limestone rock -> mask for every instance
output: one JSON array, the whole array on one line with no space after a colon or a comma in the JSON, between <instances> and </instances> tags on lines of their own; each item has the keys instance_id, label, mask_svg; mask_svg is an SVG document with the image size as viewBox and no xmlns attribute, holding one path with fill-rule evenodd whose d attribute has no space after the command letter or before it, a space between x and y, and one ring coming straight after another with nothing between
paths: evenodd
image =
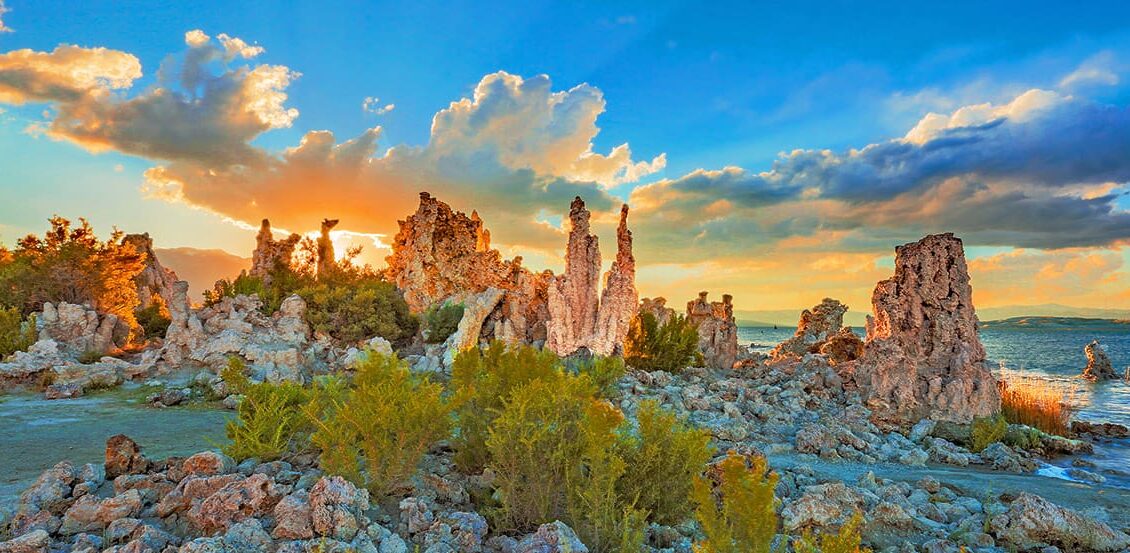
<instances>
[{"instance_id":1,"label":"limestone rock","mask_svg":"<svg viewBox=\"0 0 1130 553\"><path fill-rule=\"evenodd\" d=\"M330 236L330 232L340 221L336 219L324 219L321 224L320 234L316 246L316 250L317 274L320 275L332 270L336 265L334 246Z\"/></svg>"},{"instance_id":2,"label":"limestone rock","mask_svg":"<svg viewBox=\"0 0 1130 553\"><path fill-rule=\"evenodd\" d=\"M274 240L269 219L263 219L256 240L256 246L252 256L252 266L249 275L262 278L265 284L269 282L273 271L279 267L290 266L294 251L301 238L299 234L292 234L282 240Z\"/></svg>"},{"instance_id":3,"label":"limestone rock","mask_svg":"<svg viewBox=\"0 0 1130 553\"><path fill-rule=\"evenodd\" d=\"M549 307L550 317L546 347L561 355L569 355L589 344L596 331L597 311L599 304L598 290L601 262L598 237L590 233L590 214L581 198L577 196L571 204L569 215L569 236L566 248L564 273L555 277L549 289Z\"/></svg>"},{"instance_id":4,"label":"limestone rock","mask_svg":"<svg viewBox=\"0 0 1130 553\"><path fill-rule=\"evenodd\" d=\"M924 417L967 424L975 417L991 415L999 410L1000 398L996 380L985 364L985 352L977 333L977 319L973 305L968 272L961 240L948 233L928 236L919 241L896 248L895 275L877 284L872 299L874 315L868 319L865 351L854 376L876 423L885 426L910 426Z\"/></svg>"},{"instance_id":5,"label":"limestone rock","mask_svg":"<svg viewBox=\"0 0 1130 553\"><path fill-rule=\"evenodd\" d=\"M559 520L555 522L541 525L536 532L525 537L514 547L514 553L588 553L588 549L580 540L569 526Z\"/></svg>"},{"instance_id":6,"label":"limestone rock","mask_svg":"<svg viewBox=\"0 0 1130 553\"><path fill-rule=\"evenodd\" d=\"M1069 551L1122 551L1130 547L1130 536L1113 529L1108 525L1052 503L1041 497L1025 492L1016 497L1005 513L992 518L991 525L998 538L1022 550L1036 549L1052 545Z\"/></svg>"},{"instance_id":7,"label":"limestone rock","mask_svg":"<svg viewBox=\"0 0 1130 553\"><path fill-rule=\"evenodd\" d=\"M862 339L852 331L851 327L842 327L839 332L829 338L819 346L818 353L824 355L834 364L842 363L858 359L864 354L864 343Z\"/></svg>"},{"instance_id":8,"label":"limestone rock","mask_svg":"<svg viewBox=\"0 0 1130 553\"><path fill-rule=\"evenodd\" d=\"M352 540L364 523L364 513L369 507L369 496L366 490L360 489L339 476L320 478L309 491L309 501L313 528L318 535L344 540Z\"/></svg>"},{"instance_id":9,"label":"limestone rock","mask_svg":"<svg viewBox=\"0 0 1130 553\"><path fill-rule=\"evenodd\" d=\"M54 340L63 351L75 356L90 352L105 354L124 346L128 340L130 331L129 326L116 315L108 313L102 314L87 306L73 304L62 302L55 304L48 302L43 305L43 309L36 317L40 340Z\"/></svg>"},{"instance_id":10,"label":"limestone rock","mask_svg":"<svg viewBox=\"0 0 1130 553\"><path fill-rule=\"evenodd\" d=\"M1084 351L1088 362L1086 367L1083 372L1082 376L1090 381L1111 380L1115 380L1120 378L1113 367L1110 359L1101 345L1097 340L1094 340L1085 346Z\"/></svg>"},{"instance_id":11,"label":"limestone rock","mask_svg":"<svg viewBox=\"0 0 1130 553\"><path fill-rule=\"evenodd\" d=\"M463 315L456 330L445 342L444 365L451 366L455 356L461 351L479 345L480 335L485 320L495 309L505 294L501 289L491 287L480 293L474 294L460 294L453 297L450 301L461 303L464 307Z\"/></svg>"},{"instance_id":12,"label":"limestone rock","mask_svg":"<svg viewBox=\"0 0 1130 553\"><path fill-rule=\"evenodd\" d=\"M180 364L191 351L199 346L205 337L201 321L192 310L188 295L189 283L185 281L177 281L171 286L170 298L166 305L170 315L170 324L166 331L164 346L164 354L173 364Z\"/></svg>"},{"instance_id":13,"label":"limestone rock","mask_svg":"<svg viewBox=\"0 0 1130 553\"><path fill-rule=\"evenodd\" d=\"M162 265L153 249L153 241L147 232L143 234L130 234L123 237L123 243L132 245L135 251L145 255L145 267L135 279L138 285L139 309L149 308L156 300L167 306L172 297L172 285L179 280L175 273Z\"/></svg>"},{"instance_id":14,"label":"limestone rock","mask_svg":"<svg viewBox=\"0 0 1130 553\"><path fill-rule=\"evenodd\" d=\"M657 323L661 326L669 321L675 314L675 310L666 306L667 300L663 297L657 297L653 299L647 298L643 298L639 303L638 314L649 313L656 319Z\"/></svg>"},{"instance_id":15,"label":"limestone rock","mask_svg":"<svg viewBox=\"0 0 1130 553\"><path fill-rule=\"evenodd\" d=\"M120 475L142 473L149 467L149 461L141 454L141 449L136 442L123 434L119 434L108 439L106 445L104 466L107 479L113 479Z\"/></svg>"},{"instance_id":16,"label":"limestone rock","mask_svg":"<svg viewBox=\"0 0 1130 553\"><path fill-rule=\"evenodd\" d=\"M596 330L591 343L591 350L598 354L606 355L611 354L622 348L623 343L638 308L638 294L635 284L635 261L632 251L632 234L627 225L628 207L625 203L621 208L619 224L617 230L617 256L606 275L598 309Z\"/></svg>"},{"instance_id":17,"label":"limestone rock","mask_svg":"<svg viewBox=\"0 0 1130 553\"><path fill-rule=\"evenodd\" d=\"M50 544L50 535L44 530L40 529L0 543L0 553L46 553Z\"/></svg>"},{"instance_id":18,"label":"limestone rock","mask_svg":"<svg viewBox=\"0 0 1130 553\"><path fill-rule=\"evenodd\" d=\"M723 302L711 302L707 300L708 292L702 291L696 299L687 303L687 317L697 327L699 336L699 346L708 367L727 369L732 368L737 358L737 326L733 314L732 295L723 295Z\"/></svg>"},{"instance_id":19,"label":"limestone rock","mask_svg":"<svg viewBox=\"0 0 1130 553\"><path fill-rule=\"evenodd\" d=\"M802 313L795 334L777 346L770 352L770 356L775 359L790 357L800 358L806 354L819 352L824 343L838 335L843 325L843 315L849 308L837 300L829 298L824 298L821 303L810 309L805 309Z\"/></svg>"}]
</instances>

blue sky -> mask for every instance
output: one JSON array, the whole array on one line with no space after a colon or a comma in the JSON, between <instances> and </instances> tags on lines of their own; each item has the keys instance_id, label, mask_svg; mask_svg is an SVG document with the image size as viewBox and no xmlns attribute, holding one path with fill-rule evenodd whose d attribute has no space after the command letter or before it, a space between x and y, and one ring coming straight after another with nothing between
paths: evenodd
<instances>
[{"instance_id":1,"label":"blue sky","mask_svg":"<svg viewBox=\"0 0 1130 553\"><path fill-rule=\"evenodd\" d=\"M252 60L205 66L218 77L230 66L282 65L299 74L285 86L285 106L300 113L291 122L252 134L247 143L273 156L298 145L308 131L329 130L338 144L381 126L372 155L385 156L389 147L428 149L433 117L454 102L472 96L483 77L499 71L526 79L548 74L553 91L563 93L585 83L603 95L604 109L595 121L599 133L586 138L598 154L629 142L632 162L645 162L665 153L665 161L637 177L602 183L592 191L597 207L620 199L643 203L658 189L701 190L756 198L740 216L729 214L687 236L718 236L718 244L700 239L689 245L732 257L726 248L741 234L765 235L767 243L839 231L847 224L823 216L800 232L794 221L743 220L756 211L822 186L788 173L796 182L777 191L756 174L773 169L781 152L830 150L839 154L901 138L931 111L949 116L964 106L987 103L1002 107L1033 88L1112 109L1120 122L1130 96L1130 3L945 2L716 3L446 2L377 3L367 2L194 2L191 8L142 2L71 2L7 0L2 22L14 32L0 33L0 53L24 49L48 53L61 44L107 48L137 57L142 73L114 95L134 99L158 84L161 63L183 63L187 32L200 29L214 41L221 32L266 49ZM117 141L97 155L76 146L81 140L28 131L29 125L49 125L61 107L58 98L0 104L0 194L21 200L0 206L0 240L37 229L50 213L88 214L98 224L154 232L160 245L220 248L242 254L251 237L246 230L218 221L216 214L255 223L247 209L200 196L174 203L146 198L137 191L148 168L184 160L138 153ZM1110 196L1104 203L1038 209L1112 215L1108 231L1100 236L1050 237L1033 235L1019 223L1003 229L943 216L907 214L914 225L851 226L852 235L829 246L837 254L867 252L872 260L889 258L890 247L921 231L966 230L977 258L1003 255L1020 248L1060 260L1065 248L1092 248L1075 256L1099 255L1126 261L1120 213L1130 207L1120 166L1039 185L1042 199L1064 194L1091 199L1100 184ZM461 200L493 201L491 185L522 173L524 160L494 159L500 146L492 144L487 155L478 149L455 162L423 153L411 163L443 167L487 156L492 159L430 177L446 181L455 173L472 173ZM1032 193L1024 178L1040 180L1005 155L948 176L985 175ZM692 259L656 255L655 271L662 290L676 290L678 278L663 275L684 274ZM534 249L552 265L553 251L541 242L524 243L518 223L503 220L496 235L503 244ZM728 165L744 169L731 188L717 188L718 174L688 180L696 170L719 171ZM553 172L531 161L535 177L588 183L575 173ZM396 107L380 115L361 109L366 96ZM555 204L532 199L529 210L543 220ZM899 179L885 201L920 186ZM1108 124L1103 114L1081 136L1092 136ZM854 209L862 199L839 190L837 198ZM704 208L706 202L665 206L668 211ZM1088 151L1120 146L1121 135ZM356 230L384 233L388 224ZM692 281L708 269L690 271Z\"/></svg>"}]
</instances>

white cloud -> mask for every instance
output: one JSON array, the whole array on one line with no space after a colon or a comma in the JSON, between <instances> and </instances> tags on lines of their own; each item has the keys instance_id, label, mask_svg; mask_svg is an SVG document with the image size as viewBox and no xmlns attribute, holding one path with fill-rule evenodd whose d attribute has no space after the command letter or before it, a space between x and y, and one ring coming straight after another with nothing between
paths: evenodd
<instances>
[{"instance_id":1,"label":"white cloud","mask_svg":"<svg viewBox=\"0 0 1130 553\"><path fill-rule=\"evenodd\" d=\"M363 101L362 106L362 110L366 112L381 115L391 112L396 108L395 104L389 103L382 106L380 103L379 98L375 97L366 97Z\"/></svg>"},{"instance_id":2,"label":"white cloud","mask_svg":"<svg viewBox=\"0 0 1130 553\"><path fill-rule=\"evenodd\" d=\"M3 21L4 14L11 11L5 5L4 0L0 0L0 33L13 32L11 28L6 26Z\"/></svg>"}]
</instances>

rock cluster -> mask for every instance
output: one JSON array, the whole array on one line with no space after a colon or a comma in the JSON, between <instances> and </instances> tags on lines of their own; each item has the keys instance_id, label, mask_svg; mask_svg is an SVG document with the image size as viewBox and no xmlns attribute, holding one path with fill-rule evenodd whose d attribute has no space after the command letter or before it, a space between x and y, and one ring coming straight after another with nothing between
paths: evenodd
<instances>
[{"instance_id":1,"label":"rock cluster","mask_svg":"<svg viewBox=\"0 0 1130 553\"><path fill-rule=\"evenodd\" d=\"M581 198L577 196L571 203L569 216L570 230L566 249L564 273L555 277L548 290L549 319L548 323L546 347L562 356L570 355L583 348L601 355L610 354L623 343L631 321L637 311L638 295L634 283L635 262L632 253L632 236L627 227L628 205L622 206L617 234L617 256L605 278L605 287L598 297L601 261L597 235L590 234L590 214Z\"/></svg>"},{"instance_id":2,"label":"rock cluster","mask_svg":"<svg viewBox=\"0 0 1130 553\"><path fill-rule=\"evenodd\" d=\"M1114 380L1120 378L1113 367L1110 359L1101 345L1096 339L1085 346L1084 350L1087 360L1087 364L1081 376L1091 381Z\"/></svg>"},{"instance_id":3,"label":"rock cluster","mask_svg":"<svg viewBox=\"0 0 1130 553\"><path fill-rule=\"evenodd\" d=\"M264 283L270 282L271 274L277 267L290 265L296 247L301 239L300 235L293 233L286 238L281 240L274 239L269 219L263 219L258 233L256 237L256 247L252 255L252 265L249 275L263 279Z\"/></svg>"},{"instance_id":4,"label":"rock cluster","mask_svg":"<svg viewBox=\"0 0 1130 553\"><path fill-rule=\"evenodd\" d=\"M732 296L725 293L721 302L711 302L707 300L708 292L702 290L697 298L687 303L687 317L697 327L699 336L699 345L707 367L728 369L733 367L738 355L737 338L737 327L733 313Z\"/></svg>"},{"instance_id":5,"label":"rock cluster","mask_svg":"<svg viewBox=\"0 0 1130 553\"><path fill-rule=\"evenodd\" d=\"M639 303L638 314L649 313L654 317L659 325L665 324L675 316L675 309L666 306L666 298L662 297L653 298L643 298Z\"/></svg>"},{"instance_id":6,"label":"rock cluster","mask_svg":"<svg viewBox=\"0 0 1130 553\"><path fill-rule=\"evenodd\" d=\"M868 318L865 352L855 373L855 379L875 417L885 425L907 426L925 417L944 421L969 422L975 417L992 415L999 410L1000 398L996 380L985 364L985 352L977 333L977 322L962 241L948 233L928 236L917 242L896 247L895 276L877 284L872 299L874 314Z\"/></svg>"},{"instance_id":7,"label":"rock cluster","mask_svg":"<svg viewBox=\"0 0 1130 553\"><path fill-rule=\"evenodd\" d=\"M128 342L130 327L116 315L108 313L100 313L91 307L63 302L55 304L49 302L44 304L41 312L36 315L36 321L39 332L39 340L52 340L57 343L60 349L74 356L91 353L104 354L116 350Z\"/></svg>"},{"instance_id":8,"label":"rock cluster","mask_svg":"<svg viewBox=\"0 0 1130 553\"><path fill-rule=\"evenodd\" d=\"M124 236L123 243L132 245L134 250L145 255L146 260L144 270L135 278L138 286L139 309L149 308L155 301L159 301L166 306L172 297L172 286L178 279L175 273L161 264L153 248L153 241L147 232L143 234L131 234Z\"/></svg>"},{"instance_id":9,"label":"rock cluster","mask_svg":"<svg viewBox=\"0 0 1130 553\"><path fill-rule=\"evenodd\" d=\"M851 361L862 355L863 343L849 328L843 326L843 316L849 307L834 299L827 298L811 309L807 309L802 312L795 335L777 346L770 352L770 356L775 359L803 357L807 353L820 353L826 355L835 362Z\"/></svg>"}]
</instances>

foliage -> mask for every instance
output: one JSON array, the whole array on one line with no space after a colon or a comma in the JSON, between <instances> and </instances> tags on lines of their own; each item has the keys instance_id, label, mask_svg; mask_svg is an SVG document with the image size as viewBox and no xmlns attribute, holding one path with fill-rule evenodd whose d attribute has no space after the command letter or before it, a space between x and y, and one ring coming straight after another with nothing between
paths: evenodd
<instances>
[{"instance_id":1,"label":"foliage","mask_svg":"<svg viewBox=\"0 0 1130 553\"><path fill-rule=\"evenodd\" d=\"M775 473L767 473L767 463L763 457L753 457L748 468L744 457L731 453L718 466L720 481L715 491L706 477L698 477L694 484L694 497L697 504L697 518L702 528L705 539L693 545L695 553L766 553L771 551L777 528L776 502L774 491L778 478Z\"/></svg>"},{"instance_id":2,"label":"foliage","mask_svg":"<svg viewBox=\"0 0 1130 553\"><path fill-rule=\"evenodd\" d=\"M1001 404L1001 413L1010 423L1027 425L1055 435L1066 436L1070 435L1070 421L1074 408L1063 391L1056 388L1050 383L1033 379L1006 381L1000 380Z\"/></svg>"},{"instance_id":3,"label":"foliage","mask_svg":"<svg viewBox=\"0 0 1130 553\"><path fill-rule=\"evenodd\" d=\"M464 472L477 473L486 465L490 457L486 442L490 426L498 415L512 391L534 380L553 377L561 370L560 360L554 353L525 345L509 345L495 340L484 350L472 348L458 354L453 362L451 384L454 391L454 401L459 430L455 443L457 466Z\"/></svg>"},{"instance_id":4,"label":"foliage","mask_svg":"<svg viewBox=\"0 0 1130 553\"><path fill-rule=\"evenodd\" d=\"M795 553L868 553L869 549L861 547L861 532L864 518L860 512L856 512L851 518L842 525L836 534L828 534L822 535L817 538L807 531L794 548Z\"/></svg>"},{"instance_id":5,"label":"foliage","mask_svg":"<svg viewBox=\"0 0 1130 553\"><path fill-rule=\"evenodd\" d=\"M674 526L682 522L692 513L693 505L689 499L692 495L695 480L712 454L709 433L691 425L671 412L663 409L654 399L641 402L637 412L638 434L631 439L625 449L625 459L632 470L619 482L622 496L636 498L636 506L650 512L649 520L658 524Z\"/></svg>"},{"instance_id":6,"label":"foliage","mask_svg":"<svg viewBox=\"0 0 1130 553\"><path fill-rule=\"evenodd\" d=\"M588 376L596 386L601 396L607 398L612 398L619 395L618 384L620 380L626 373L626 369L623 359L617 356L608 356L606 357L597 357L580 363L577 367L577 371Z\"/></svg>"},{"instance_id":7,"label":"foliage","mask_svg":"<svg viewBox=\"0 0 1130 553\"><path fill-rule=\"evenodd\" d=\"M698 338L697 329L691 321L682 315L676 314L661 326L653 314L645 312L636 316L632 322L624 344L626 363L636 369L650 371L661 370L674 373L680 372L694 361L698 352Z\"/></svg>"},{"instance_id":8,"label":"foliage","mask_svg":"<svg viewBox=\"0 0 1130 553\"><path fill-rule=\"evenodd\" d=\"M410 313L406 302L393 284L374 274L365 274L349 278L321 280L314 284L301 288L297 292L307 303L306 317L314 330L323 332L340 341L352 343L379 335L395 345L407 343L416 333L419 326L419 320Z\"/></svg>"},{"instance_id":9,"label":"foliage","mask_svg":"<svg viewBox=\"0 0 1130 553\"><path fill-rule=\"evenodd\" d=\"M148 307L135 311L135 317L145 339L164 337L171 322L163 302L158 295L153 295L151 303Z\"/></svg>"},{"instance_id":10,"label":"foliage","mask_svg":"<svg viewBox=\"0 0 1130 553\"><path fill-rule=\"evenodd\" d=\"M441 305L433 305L426 310L424 317L426 323L428 343L442 343L456 331L464 313L464 305L460 303L445 302Z\"/></svg>"},{"instance_id":11,"label":"foliage","mask_svg":"<svg viewBox=\"0 0 1130 553\"><path fill-rule=\"evenodd\" d=\"M215 305L227 297L246 296L257 295L261 302L260 311L266 315L270 315L278 311L283 301L299 289L313 281L312 280L285 267L279 267L271 271L270 278L266 281L259 277L250 275L244 271L232 281L221 279L214 284L213 290L204 292L204 304L208 306Z\"/></svg>"},{"instance_id":12,"label":"foliage","mask_svg":"<svg viewBox=\"0 0 1130 553\"><path fill-rule=\"evenodd\" d=\"M0 306L17 307L24 316L39 311L45 302L63 302L89 305L100 312L115 314L132 328L137 327L133 312L139 303L135 278L145 267L145 253L136 251L132 245L122 243L123 233L115 229L106 240L99 240L85 218L75 227L69 220L56 216L49 220L50 228L43 236L29 235L19 240L15 249L0 251Z\"/></svg>"},{"instance_id":13,"label":"foliage","mask_svg":"<svg viewBox=\"0 0 1130 553\"><path fill-rule=\"evenodd\" d=\"M1003 415L997 415L986 417L978 417L973 420L970 435L970 449L975 452L980 452L993 443L1001 441L1007 433L1008 427L1008 423Z\"/></svg>"},{"instance_id":14,"label":"foliage","mask_svg":"<svg viewBox=\"0 0 1130 553\"><path fill-rule=\"evenodd\" d=\"M19 308L13 307L6 309L0 309L0 361L17 351L23 351L35 343L37 337L35 316L31 315L26 319L22 318Z\"/></svg>"},{"instance_id":15,"label":"foliage","mask_svg":"<svg viewBox=\"0 0 1130 553\"><path fill-rule=\"evenodd\" d=\"M451 427L451 410L441 396L442 386L411 376L405 363L395 357L371 351L358 363L353 387L341 399L332 399L325 405L322 413L307 411L316 428L311 440L321 451L320 466L329 473L340 475L367 489L376 496L385 496L398 483L412 475L423 455L432 444L449 436Z\"/></svg>"},{"instance_id":16,"label":"foliage","mask_svg":"<svg viewBox=\"0 0 1130 553\"><path fill-rule=\"evenodd\" d=\"M264 461L275 460L289 453L305 449L306 439L310 430L310 424L301 407L311 400L312 392L300 384L288 382L278 384L251 382L246 375L243 360L233 356L221 374L224 381L243 397L237 409L237 417L226 422L226 434L230 443L223 447L224 453L238 460L254 457Z\"/></svg>"}]
</instances>

